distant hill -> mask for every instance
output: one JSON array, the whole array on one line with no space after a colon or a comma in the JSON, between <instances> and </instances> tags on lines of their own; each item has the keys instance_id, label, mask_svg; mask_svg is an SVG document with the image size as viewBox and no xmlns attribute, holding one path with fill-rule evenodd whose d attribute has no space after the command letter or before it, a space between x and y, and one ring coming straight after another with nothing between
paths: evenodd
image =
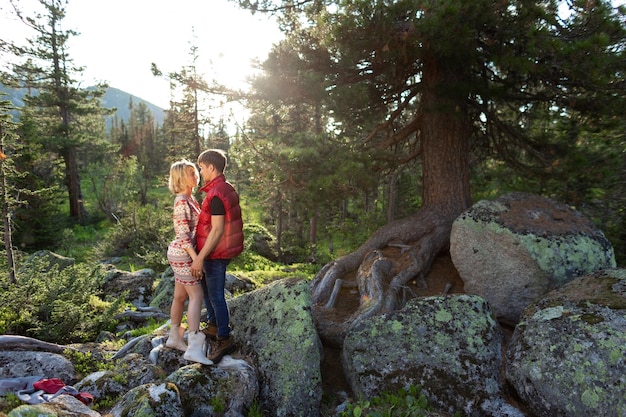
<instances>
[{"instance_id":1,"label":"distant hill","mask_svg":"<svg viewBox=\"0 0 626 417\"><path fill-rule=\"evenodd\" d=\"M23 98L28 91L24 88L15 89L6 87L0 83L0 93L6 94L6 96L0 94L0 99L5 100L7 99L12 102L15 107L21 107L24 105Z\"/></svg>"},{"instance_id":2,"label":"distant hill","mask_svg":"<svg viewBox=\"0 0 626 417\"><path fill-rule=\"evenodd\" d=\"M164 114L164 109L161 108L147 101L137 97L131 94L115 88L109 87L104 95L102 99L102 106L105 108L117 108L117 116L119 120L128 121L130 114L129 104L131 97L135 106L141 102L144 102L152 114L156 122L159 126L163 126ZM107 129L110 125L110 120L107 120Z\"/></svg>"},{"instance_id":3,"label":"distant hill","mask_svg":"<svg viewBox=\"0 0 626 417\"><path fill-rule=\"evenodd\" d=\"M164 109L124 91L115 88L109 87L104 95L102 99L102 106L105 108L117 108L117 116L119 120L128 121L130 113L129 105L131 97L134 104L138 104L143 101L152 113L156 122L159 126L163 126L164 114ZM27 92L26 88L17 88L19 89L8 88L0 84L0 92L5 93L7 98L18 108L24 105L23 99ZM114 116L109 116L106 121L107 129L108 129ZM4 99L1 95L0 99Z\"/></svg>"}]
</instances>

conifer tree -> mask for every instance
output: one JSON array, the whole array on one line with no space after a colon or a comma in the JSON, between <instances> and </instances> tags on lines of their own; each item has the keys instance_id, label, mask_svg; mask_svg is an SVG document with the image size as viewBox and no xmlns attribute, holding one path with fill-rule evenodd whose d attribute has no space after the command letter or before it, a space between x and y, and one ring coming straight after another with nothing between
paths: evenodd
<instances>
[{"instance_id":1,"label":"conifer tree","mask_svg":"<svg viewBox=\"0 0 626 417\"><path fill-rule=\"evenodd\" d=\"M171 154L193 160L204 150L205 144L202 135L203 129L209 122L206 111L210 109L201 109L202 103L207 94L212 92L203 76L198 70L199 51L194 39L190 44L189 53L190 63L182 67L180 71L169 72L166 76L169 80L172 97L169 110L166 115L166 119L164 123L165 133L169 137L170 149ZM160 76L164 75L154 62L152 68L153 75Z\"/></svg>"},{"instance_id":2,"label":"conifer tree","mask_svg":"<svg viewBox=\"0 0 626 417\"><path fill-rule=\"evenodd\" d=\"M12 210L15 204L15 200L8 179L15 174L11 156L11 152L6 148L9 143L13 145L13 153L17 147L17 135L15 131L16 125L10 112L14 107L10 101L4 99L0 93L0 203L2 216L4 249L8 268L9 280L13 284L17 283L15 265L13 242Z\"/></svg>"},{"instance_id":3,"label":"conifer tree","mask_svg":"<svg viewBox=\"0 0 626 417\"><path fill-rule=\"evenodd\" d=\"M101 140L105 137L94 137L94 132L101 134L103 130L92 130L93 123L103 124L102 116L111 112L102 108L99 98L104 94L107 85L99 85L91 89L81 89L77 87L76 76L82 72L82 68L75 67L68 51L68 41L70 37L78 35L74 30L62 30L62 23L65 13L64 0L39 0L39 4L43 7L43 13L35 13L34 17L24 16L20 10L16 9L18 16L35 34L20 51L22 62L15 66L14 75L30 93L25 98L25 107L35 115L37 135L46 149L58 155L62 160L64 168L64 182L68 192L69 209L70 217L82 224L88 221L83 199L79 171L81 146L90 140Z\"/></svg>"}]
</instances>

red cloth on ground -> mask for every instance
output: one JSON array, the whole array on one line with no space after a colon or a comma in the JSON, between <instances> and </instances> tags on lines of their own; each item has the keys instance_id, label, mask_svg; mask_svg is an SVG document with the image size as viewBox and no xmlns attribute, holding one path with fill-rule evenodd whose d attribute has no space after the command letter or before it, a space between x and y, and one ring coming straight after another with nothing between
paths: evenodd
<instances>
[{"instance_id":1,"label":"red cloth on ground","mask_svg":"<svg viewBox=\"0 0 626 417\"><path fill-rule=\"evenodd\" d=\"M57 378L51 378L49 379L42 379L38 381L33 384L33 388L36 390L42 390L47 393L52 394L56 393L66 385L61 379Z\"/></svg>"}]
</instances>

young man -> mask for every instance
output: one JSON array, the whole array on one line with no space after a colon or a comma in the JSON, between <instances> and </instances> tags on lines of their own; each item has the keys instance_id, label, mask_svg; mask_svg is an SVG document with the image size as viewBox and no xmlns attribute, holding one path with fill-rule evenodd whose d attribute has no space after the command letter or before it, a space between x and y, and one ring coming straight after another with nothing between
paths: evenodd
<instances>
[{"instance_id":1,"label":"young man","mask_svg":"<svg viewBox=\"0 0 626 417\"><path fill-rule=\"evenodd\" d=\"M232 258L241 253L243 249L243 225L238 195L232 185L226 181L224 174L227 160L225 154L220 150L211 150L203 151L198 158L201 176L205 183L200 190L207 194L203 200L196 233L198 255L192 265L192 276L201 276L204 269L206 288L208 297L205 297L208 323L207 334L217 342L212 347L209 358L216 365L223 357L235 350L230 335L230 318L224 292L227 266Z\"/></svg>"}]
</instances>

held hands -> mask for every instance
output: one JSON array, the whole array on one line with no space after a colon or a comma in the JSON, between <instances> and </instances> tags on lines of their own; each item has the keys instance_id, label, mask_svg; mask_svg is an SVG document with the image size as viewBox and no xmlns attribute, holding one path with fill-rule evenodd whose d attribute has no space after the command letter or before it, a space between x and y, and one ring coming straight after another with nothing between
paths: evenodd
<instances>
[{"instance_id":1,"label":"held hands","mask_svg":"<svg viewBox=\"0 0 626 417\"><path fill-rule=\"evenodd\" d=\"M203 271L203 261L200 257L196 257L193 261L191 268L191 275L198 281L202 279Z\"/></svg>"}]
</instances>

